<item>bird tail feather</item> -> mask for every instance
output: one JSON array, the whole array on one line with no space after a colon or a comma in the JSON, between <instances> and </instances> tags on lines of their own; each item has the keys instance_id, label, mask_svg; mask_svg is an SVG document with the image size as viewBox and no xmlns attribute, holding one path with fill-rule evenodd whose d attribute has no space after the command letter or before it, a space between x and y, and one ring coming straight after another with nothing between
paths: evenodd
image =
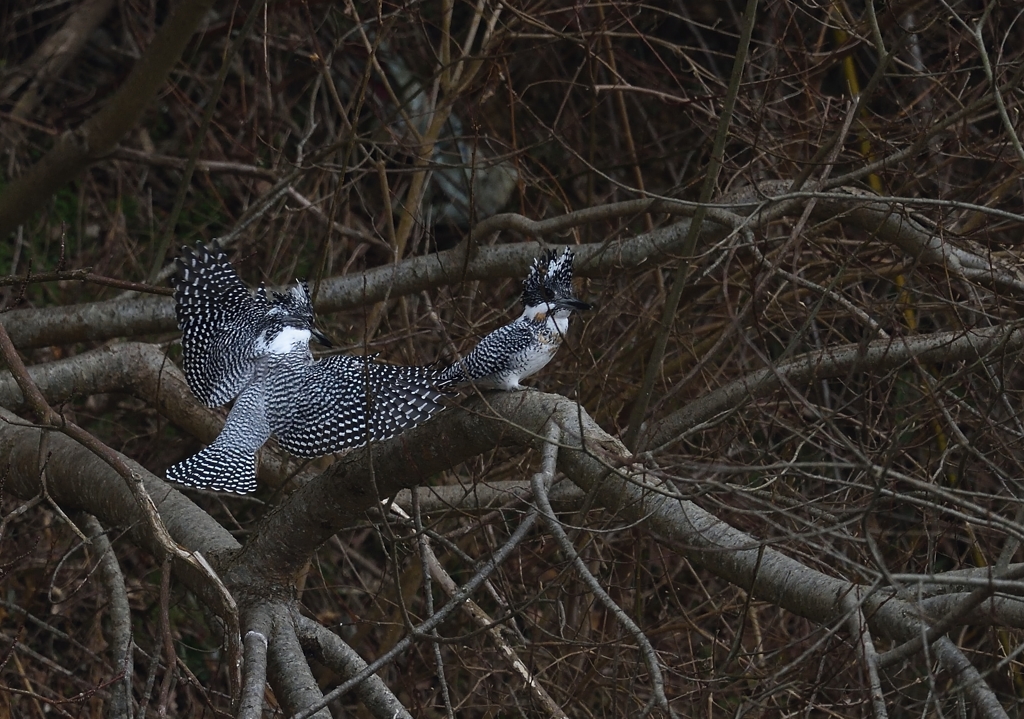
<instances>
[{"instance_id":1,"label":"bird tail feather","mask_svg":"<svg viewBox=\"0 0 1024 719\"><path fill-rule=\"evenodd\" d=\"M198 453L168 468L165 476L169 480L196 488L245 494L253 492L257 489L256 476L256 456L252 452L228 446L219 446L214 443Z\"/></svg>"}]
</instances>

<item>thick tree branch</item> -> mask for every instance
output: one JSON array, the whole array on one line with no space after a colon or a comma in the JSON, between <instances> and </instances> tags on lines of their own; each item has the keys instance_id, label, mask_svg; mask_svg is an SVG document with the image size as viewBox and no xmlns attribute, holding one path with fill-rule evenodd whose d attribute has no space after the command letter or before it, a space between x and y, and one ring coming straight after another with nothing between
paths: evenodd
<instances>
[{"instance_id":1,"label":"thick tree branch","mask_svg":"<svg viewBox=\"0 0 1024 719\"><path fill-rule=\"evenodd\" d=\"M188 386L184 375L158 346L140 343L122 343L104 346L79 355L27 368L30 377L50 404L61 404L74 398L104 393L119 392L127 393L151 405L170 421L206 444L212 443L223 427L224 415L198 403ZM259 477L276 488L301 471L301 461L270 446L265 446L259 453ZM23 407L24 397L13 376L8 372L0 371L0 405L16 411Z\"/></svg>"},{"instance_id":2,"label":"thick tree branch","mask_svg":"<svg viewBox=\"0 0 1024 719\"><path fill-rule=\"evenodd\" d=\"M363 672L367 666L366 661L336 634L317 622L301 614L297 607L293 607L291 613L296 633L304 649L312 654L316 659L336 672L343 677L349 678ZM378 719L413 719L408 711L378 675L372 674L355 688L355 693L372 715Z\"/></svg>"},{"instance_id":3,"label":"thick tree branch","mask_svg":"<svg viewBox=\"0 0 1024 719\"><path fill-rule=\"evenodd\" d=\"M618 442L603 432L574 402L536 392L522 392L467 400L464 410L443 412L438 418L391 441L353 453L287 499L278 511L267 517L227 571L235 586L286 588L313 550L334 532L357 521L382 496L388 496L498 444L537 445L545 424L552 419L563 429L559 466L583 491L592 491L603 505L627 521L639 521L685 550L689 559L737 585L751 588L754 595L823 624L841 621L845 613L841 601L856 585L822 574L770 548L759 551L760 542L730 527L694 504L671 498L658 479L635 469L614 472L609 466L628 466L629 455ZM59 434L51 439L53 453L48 470L55 499L70 506L80 506L112 523L131 524L138 512L125 487L107 466ZM196 527L206 524L210 552L228 560L235 543L208 516L161 482L146 478L171 532L205 544ZM21 425L12 415L3 413L0 454L12 461L14 485L30 497L38 489L37 452L39 428ZM1001 346L1013 347L1021 338L1013 328L998 328L901 345L931 359L979 356ZM908 640L919 632L914 607L884 591L865 598L864 609L873 632ZM971 671L947 647L939 654L960 672ZM982 688L977 700L987 701Z\"/></svg>"},{"instance_id":4,"label":"thick tree branch","mask_svg":"<svg viewBox=\"0 0 1024 719\"><path fill-rule=\"evenodd\" d=\"M268 654L269 658L267 675L276 697L289 716L323 703L324 696L320 690L305 658L288 611L283 606L277 605L274 612L273 633ZM325 706L310 715L316 719L332 719L330 711Z\"/></svg>"},{"instance_id":5,"label":"thick tree branch","mask_svg":"<svg viewBox=\"0 0 1024 719\"><path fill-rule=\"evenodd\" d=\"M10 340L2 324L0 324L0 356L8 367L24 397L40 422L65 434L98 456L120 475L131 492L145 519L149 523L151 532L162 548L161 553L176 556L186 561L191 561L182 552L165 528L154 503L146 491L141 479L123 460L123 458L92 435L52 409L32 380Z\"/></svg>"},{"instance_id":6,"label":"thick tree branch","mask_svg":"<svg viewBox=\"0 0 1024 719\"><path fill-rule=\"evenodd\" d=\"M857 344L829 347L819 352L808 353L777 366L765 368L733 381L697 399L652 425L642 443L643 448L655 449L678 439L686 433L726 412L734 411L757 399L768 396L787 384L798 385L825 378L843 376L853 372L870 371L876 375L902 366L913 359L923 363L964 361L1003 356L1019 351L1024 345L1024 330L1014 323L994 327L894 338L872 342L865 346Z\"/></svg>"},{"instance_id":7,"label":"thick tree branch","mask_svg":"<svg viewBox=\"0 0 1024 719\"><path fill-rule=\"evenodd\" d=\"M268 607L262 605L243 613L243 628L245 632L243 642L243 677L241 697L237 715L238 719L260 719L263 712L263 699L267 676L267 660L268 648L273 626L273 616Z\"/></svg>"},{"instance_id":8,"label":"thick tree branch","mask_svg":"<svg viewBox=\"0 0 1024 719\"><path fill-rule=\"evenodd\" d=\"M107 526L131 527L133 541L158 557L162 551L146 525L142 512L123 480L107 463L70 438L51 429L29 424L6 410L0 408L0 464L12 468L4 489L22 497L34 497L41 489L38 449L41 435L48 432L50 454L46 466L49 493L57 503L69 509L80 509L99 518ZM215 563L237 550L238 544L222 526L183 495L130 459L122 457L123 461L140 476L155 504L168 531L174 539L194 552L200 552ZM224 606L221 597L190 564L176 563L177 574L217 613L235 611Z\"/></svg>"},{"instance_id":9,"label":"thick tree branch","mask_svg":"<svg viewBox=\"0 0 1024 719\"><path fill-rule=\"evenodd\" d=\"M111 686L111 699L107 715L111 719L129 719L132 715L132 680L134 667L132 652L133 643L131 614L125 581L116 556L104 529L94 516L85 515L81 521L98 554L99 576L105 590L110 629L110 642L113 653L113 667L123 676Z\"/></svg>"},{"instance_id":10,"label":"thick tree branch","mask_svg":"<svg viewBox=\"0 0 1024 719\"><path fill-rule=\"evenodd\" d=\"M879 197L845 193L786 193L782 183L767 183L760 187L763 192L777 190L776 199L749 189L730 198L730 202L708 216L716 222L703 226L701 242L705 244L725 235L730 228L742 226L745 218L733 211L759 212L774 202L790 204L787 214L800 213L807 201L814 200L813 218L838 219L871 234L923 263L945 269L967 281L998 288L1024 298L1024 281L1013 271L982 255L957 247L938 232L910 219L901 207ZM462 247L431 255L416 257L354 275L323 280L317 300L317 312L326 313L354 308L421 291L471 281L522 276L543 247L533 241L479 248L468 260ZM126 298L61 307L13 310L5 314L5 324L15 346L25 348L166 332L176 329L172 298L148 297ZM682 250L690 223L685 219L670 226L616 242L575 246L577 275L585 277L604 276L613 271L646 267L666 261ZM492 232L502 229L542 236L594 219L652 206L661 209L656 200L643 200L641 205L631 201L627 207L593 208L539 222L514 214L497 215L480 224ZM673 212L691 212L693 207L681 204L670 208ZM747 207L736 202L755 201Z\"/></svg>"},{"instance_id":11,"label":"thick tree branch","mask_svg":"<svg viewBox=\"0 0 1024 719\"><path fill-rule=\"evenodd\" d=\"M438 512L454 511L462 513L487 511L504 507L520 505L532 496L533 491L528 480L508 480L495 482L478 481L472 484L457 484L425 486L402 490L395 496L394 503L407 513L412 511L412 493L416 493L421 511L426 514ZM549 491L549 500L555 508L576 509L582 505L586 495L569 481L558 481Z\"/></svg>"},{"instance_id":12,"label":"thick tree branch","mask_svg":"<svg viewBox=\"0 0 1024 719\"><path fill-rule=\"evenodd\" d=\"M538 242L524 242L480 248L468 261L462 248L413 258L353 275L323 280L317 299L317 312L324 313L359 307L421 291L468 281L524 276L532 260L544 249ZM159 297L120 299L55 308L14 310L5 314L4 323L16 346L23 348L171 331L176 328L172 299ZM601 276L615 270L650 265L668 258L679 249L689 223L685 220L665 228L619 242L576 246L576 273L580 276ZM705 227L710 239L724 235L724 229L713 224Z\"/></svg>"},{"instance_id":13,"label":"thick tree branch","mask_svg":"<svg viewBox=\"0 0 1024 719\"><path fill-rule=\"evenodd\" d=\"M578 405L563 398L536 392L487 395L486 400L467 400L464 411L443 413L428 424L405 433L394 442L353 453L291 496L264 524L238 557L228 576L264 575L263 582L283 586L311 552L332 533L361 519L362 513L383 497L498 444L537 445L547 420L556 421L564 432L558 466L585 491L593 491L599 502L626 521L639 522L686 550L687 558L736 585L750 588L755 596L823 624L841 622L847 614L841 599L857 587L850 582L820 573L770 548L758 549L762 543L726 524L695 504L672 498L675 493L658 479L637 470L613 471L609 466L627 464L630 456L623 446L603 432ZM865 614L874 633L907 640L919 633L915 608L885 591L865 597ZM959 660L946 652L943 658L962 670Z\"/></svg>"}]
</instances>

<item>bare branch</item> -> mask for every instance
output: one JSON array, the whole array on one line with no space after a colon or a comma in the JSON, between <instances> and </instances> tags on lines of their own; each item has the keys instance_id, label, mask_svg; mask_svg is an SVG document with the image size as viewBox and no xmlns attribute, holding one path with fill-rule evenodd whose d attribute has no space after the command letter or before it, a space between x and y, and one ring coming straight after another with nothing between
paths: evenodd
<instances>
[{"instance_id":1,"label":"bare branch","mask_svg":"<svg viewBox=\"0 0 1024 719\"><path fill-rule=\"evenodd\" d=\"M650 402L655 383L661 371L665 351L680 299L691 272L691 261L696 249L705 217L705 207L716 193L719 175L722 166L725 147L747 58L747 53L755 24L757 0L748 0L744 14L738 48L736 52L722 111L717 124L710 164L701 189L700 205L689 228L682 250L683 258L674 272L672 288L665 301L658 332L650 355L647 361L642 385L631 407L629 421L624 437L626 445L634 448Z\"/></svg>"},{"instance_id":2,"label":"bare branch","mask_svg":"<svg viewBox=\"0 0 1024 719\"><path fill-rule=\"evenodd\" d=\"M244 655L242 692L237 715L239 719L259 719L262 715L264 694L267 676L267 656L273 621L271 613L267 608L261 606L245 613L243 649Z\"/></svg>"},{"instance_id":3,"label":"bare branch","mask_svg":"<svg viewBox=\"0 0 1024 719\"><path fill-rule=\"evenodd\" d=\"M656 704L671 717L677 717L665 694L663 678L658 658L646 635L609 595L581 558L556 517L547 496L547 489L553 481L560 433L558 425L550 423L545 437L543 470L533 475L532 488L541 516L564 554L570 561L582 580L622 627L631 635L639 647L650 677L652 688L652 696L640 716L647 716Z\"/></svg>"},{"instance_id":4,"label":"bare branch","mask_svg":"<svg viewBox=\"0 0 1024 719\"><path fill-rule=\"evenodd\" d=\"M352 677L364 672L367 666L366 661L335 633L313 620L303 615L294 607L291 614L297 635L304 648L312 653L315 658L344 677ZM359 698L374 717L378 719L412 719L411 715L378 675L372 673L354 689Z\"/></svg>"},{"instance_id":5,"label":"bare branch","mask_svg":"<svg viewBox=\"0 0 1024 719\"><path fill-rule=\"evenodd\" d=\"M861 592L857 591L844 597L843 603L848 612L848 624L850 633L857 645L868 675L874 719L887 719L888 714L879 676L879 665L878 656L870 632L868 625L861 608Z\"/></svg>"},{"instance_id":6,"label":"bare branch","mask_svg":"<svg viewBox=\"0 0 1024 719\"><path fill-rule=\"evenodd\" d=\"M84 515L83 524L99 555L99 576L106 592L107 606L110 622L110 642L113 652L113 665L122 676L112 687L108 715L112 719L129 719L132 715L132 680L134 666L132 652L133 644L131 615L125 582L116 556L107 535L98 521L90 515Z\"/></svg>"},{"instance_id":7,"label":"bare branch","mask_svg":"<svg viewBox=\"0 0 1024 719\"><path fill-rule=\"evenodd\" d=\"M921 362L963 361L1014 352L1024 345L1024 332L1013 323L994 327L874 341L866 345L846 345L806 354L784 363L758 371L729 383L692 402L652 425L642 447L659 448L725 412L734 411L752 401L769 395L786 385L796 385L827 377L841 376L851 372L869 370L877 374L902 366L914 357Z\"/></svg>"},{"instance_id":8,"label":"bare branch","mask_svg":"<svg viewBox=\"0 0 1024 719\"><path fill-rule=\"evenodd\" d=\"M72 357L26 368L29 376L49 403L60 404L82 396L115 392L126 392L151 405L172 422L205 443L212 443L223 427L224 416L199 404L192 393L183 374L160 347L139 343L122 343L104 346ZM302 462L268 445L259 452L259 477L276 488L300 473ZM6 372L0 372L0 405L16 411L24 406L25 400L13 376Z\"/></svg>"},{"instance_id":9,"label":"bare branch","mask_svg":"<svg viewBox=\"0 0 1024 719\"><path fill-rule=\"evenodd\" d=\"M49 433L51 454L47 462L49 488L55 500L65 507L82 509L110 526L131 527L134 540L156 556L163 554L162 546L152 534L141 509L123 480L103 459L65 435L28 424L6 410L0 409L0 447L4 466L11 466L11 475L4 488L22 497L32 497L39 493L39 457L36 451L41 433ZM238 544L225 529L188 499L130 459L121 457L122 461L140 477L152 497L168 531L199 556L206 555L216 560L237 550ZM176 561L176 574L220 616L230 617L234 609L234 599L225 607L225 590L210 583L207 568L197 571L193 563Z\"/></svg>"},{"instance_id":10,"label":"bare branch","mask_svg":"<svg viewBox=\"0 0 1024 719\"><path fill-rule=\"evenodd\" d=\"M326 701L312 674L296 635L292 621L285 608L277 606L274 612L273 632L268 653L267 675L276 697L289 716L299 714L319 719L331 719L331 713L326 707Z\"/></svg>"},{"instance_id":11,"label":"bare branch","mask_svg":"<svg viewBox=\"0 0 1024 719\"><path fill-rule=\"evenodd\" d=\"M6 238L57 190L91 163L108 153L123 135L133 127L146 106L164 84L171 70L182 54L193 33L213 4L213 0L185 0L174 6L169 17L121 87L100 111L75 131L64 133L49 152L25 174L5 186L0 193L0 238Z\"/></svg>"},{"instance_id":12,"label":"bare branch","mask_svg":"<svg viewBox=\"0 0 1024 719\"><path fill-rule=\"evenodd\" d=\"M544 246L537 243L523 243L483 247L468 261L462 248L404 260L396 265L379 267L361 274L323 280L317 299L317 311L321 313L368 305L388 297L394 298L428 289L476 280L522 276ZM23 348L169 331L176 328L172 299L143 297L122 299L52 308L15 310L5 314L4 323L15 345ZM597 244L575 247L577 275L598 276L613 270L644 265L678 252L689 223L685 221L619 243ZM722 229L713 225L707 228L710 237L720 237Z\"/></svg>"},{"instance_id":13,"label":"bare branch","mask_svg":"<svg viewBox=\"0 0 1024 719\"><path fill-rule=\"evenodd\" d=\"M406 636L394 645L391 649L353 677L327 694L322 701L297 714L293 719L307 719L331 701L356 687L379 669L392 661L411 646L414 640L425 638L425 634L438 626L469 598L508 557L532 530L537 518L537 512L530 512L523 520L502 546L497 549L487 560L482 563L471 579L458 590L443 607L434 613L431 617L414 628L414 632Z\"/></svg>"},{"instance_id":14,"label":"bare branch","mask_svg":"<svg viewBox=\"0 0 1024 719\"><path fill-rule=\"evenodd\" d=\"M54 33L41 44L28 60L8 74L4 85L0 91L0 100L7 101L28 81L29 86L20 96L11 114L14 118L30 118L33 110L42 99L48 85L58 78L70 62L82 49L96 28L114 5L114 0L84 0L71 14L59 30Z\"/></svg>"}]
</instances>

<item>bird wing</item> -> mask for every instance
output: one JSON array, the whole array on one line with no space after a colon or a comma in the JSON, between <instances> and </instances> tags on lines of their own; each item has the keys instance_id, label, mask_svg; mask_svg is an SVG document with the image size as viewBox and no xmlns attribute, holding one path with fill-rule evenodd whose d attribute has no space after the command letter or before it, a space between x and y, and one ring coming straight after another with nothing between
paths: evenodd
<instances>
[{"instance_id":1,"label":"bird wing","mask_svg":"<svg viewBox=\"0 0 1024 719\"><path fill-rule=\"evenodd\" d=\"M185 247L178 261L179 270L173 281L176 315L182 338L184 372L190 387L199 400L208 406L221 406L239 394L251 378L253 370L253 346L260 319L269 305L264 291L253 295L240 279L222 249L215 242L208 248L201 243L194 249Z\"/></svg>"},{"instance_id":2,"label":"bird wing","mask_svg":"<svg viewBox=\"0 0 1024 719\"><path fill-rule=\"evenodd\" d=\"M521 319L495 330L483 338L470 353L441 372L441 386L463 382L478 381L498 377L513 370L517 357L535 341L535 332L526 322Z\"/></svg>"},{"instance_id":3,"label":"bird wing","mask_svg":"<svg viewBox=\"0 0 1024 719\"><path fill-rule=\"evenodd\" d=\"M430 367L398 366L375 361L371 358L336 355L311 362L297 362L294 355L268 357L271 366L268 384L267 414L271 430L285 450L300 457L315 457L389 438L428 419L442 409L444 393L438 390L438 373Z\"/></svg>"},{"instance_id":4,"label":"bird wing","mask_svg":"<svg viewBox=\"0 0 1024 719\"><path fill-rule=\"evenodd\" d=\"M167 479L193 487L246 494L256 490L256 452L271 435L266 410L266 376L259 371L239 395L227 418L224 428L213 443L195 455L169 468L166 473Z\"/></svg>"}]
</instances>

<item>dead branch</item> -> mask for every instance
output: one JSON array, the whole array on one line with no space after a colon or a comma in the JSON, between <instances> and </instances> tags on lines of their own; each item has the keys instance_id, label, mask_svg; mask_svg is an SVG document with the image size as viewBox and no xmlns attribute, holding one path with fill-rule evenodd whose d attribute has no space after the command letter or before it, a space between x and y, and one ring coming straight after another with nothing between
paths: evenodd
<instances>
[{"instance_id":1,"label":"dead branch","mask_svg":"<svg viewBox=\"0 0 1024 719\"><path fill-rule=\"evenodd\" d=\"M51 150L25 174L6 185L0 193L0 238L6 238L57 190L91 163L107 154L125 133L135 126L142 111L163 85L196 29L212 5L212 0L184 0L173 8L170 16L121 87L99 112L74 131L67 132L60 136Z\"/></svg>"}]
</instances>

